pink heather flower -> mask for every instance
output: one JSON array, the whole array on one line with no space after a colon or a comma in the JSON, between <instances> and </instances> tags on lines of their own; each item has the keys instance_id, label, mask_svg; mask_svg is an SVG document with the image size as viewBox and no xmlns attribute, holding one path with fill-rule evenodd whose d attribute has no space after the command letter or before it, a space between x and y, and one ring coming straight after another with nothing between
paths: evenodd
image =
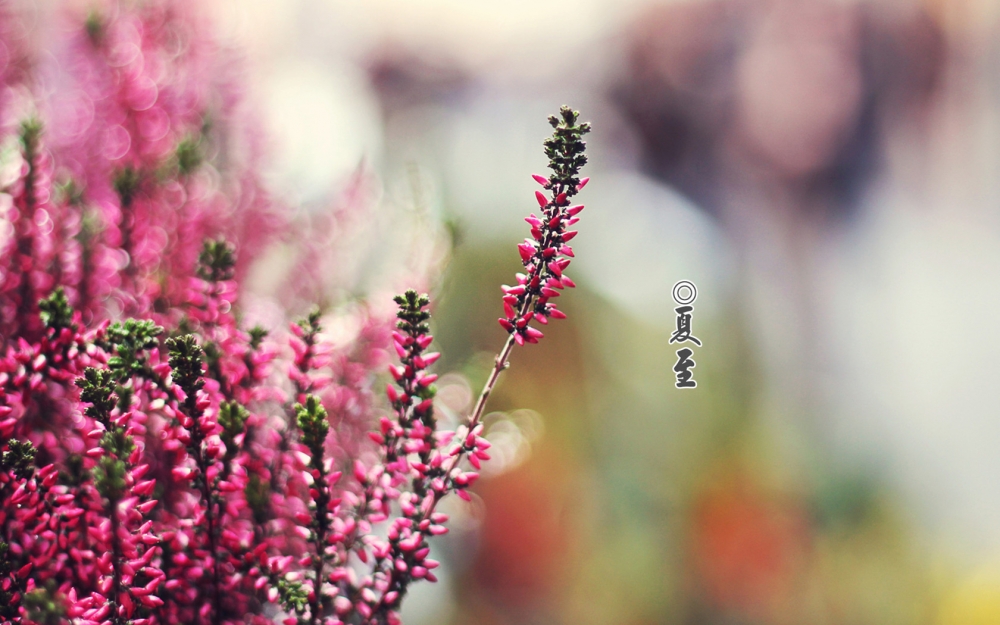
<instances>
[{"instance_id":1,"label":"pink heather flower","mask_svg":"<svg viewBox=\"0 0 1000 625\"><path fill-rule=\"evenodd\" d=\"M577 235L577 231L566 229L577 222L576 216L584 209L583 205L567 206L569 199L585 186L589 178L581 180L577 177L586 160L582 138L590 129L588 122L577 125L578 113L564 106L559 117L552 116L549 120L556 132L544 143L553 173L547 180L535 174L534 179L550 191L550 197L536 190L536 198L543 212L540 217L532 214L524 220L531 226L531 237L517 247L526 272L517 274L517 286L502 286L504 315L499 320L500 325L510 333L517 344L535 343L544 336L542 332L528 324L533 320L543 325L548 323L549 318L566 318L550 300L560 296L560 290L576 285L564 272L574 255L572 249L567 243Z\"/></svg>"}]
</instances>

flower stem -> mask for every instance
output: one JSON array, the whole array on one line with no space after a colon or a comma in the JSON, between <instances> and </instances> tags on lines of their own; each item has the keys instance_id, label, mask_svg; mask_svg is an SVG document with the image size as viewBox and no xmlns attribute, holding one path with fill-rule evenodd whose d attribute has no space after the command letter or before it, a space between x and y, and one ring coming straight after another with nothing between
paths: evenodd
<instances>
[{"instance_id":1,"label":"flower stem","mask_svg":"<svg viewBox=\"0 0 1000 625\"><path fill-rule=\"evenodd\" d=\"M470 431L479 423L490 395L498 379L500 374L508 365L507 360L515 344L514 335L510 334L502 350L498 355L493 369L485 384L467 424Z\"/></svg>"},{"instance_id":2,"label":"flower stem","mask_svg":"<svg viewBox=\"0 0 1000 625\"><path fill-rule=\"evenodd\" d=\"M495 364L488 378L466 425L470 432L479 424L489 398L495 386L501 372L508 367L507 360L515 344L514 333L508 336L507 340L496 359ZM434 511L438 502L442 499L445 493L436 493L431 505L423 513L421 520L428 519ZM445 473L446 476L450 476L452 471L461 461L465 454L464 447L453 458ZM525 309L529 308L531 300L526 301Z\"/></svg>"}]
</instances>

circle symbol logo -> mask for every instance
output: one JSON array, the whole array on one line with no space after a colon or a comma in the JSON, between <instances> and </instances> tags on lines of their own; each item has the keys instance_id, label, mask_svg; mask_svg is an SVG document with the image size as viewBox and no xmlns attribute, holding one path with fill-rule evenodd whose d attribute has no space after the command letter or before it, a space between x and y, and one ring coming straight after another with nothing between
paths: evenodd
<instances>
[{"instance_id":1,"label":"circle symbol logo","mask_svg":"<svg viewBox=\"0 0 1000 625\"><path fill-rule=\"evenodd\" d=\"M676 303L683 305L688 305L695 301L697 297L697 290L695 286L691 281L683 280L678 282L673 286L672 295Z\"/></svg>"}]
</instances>

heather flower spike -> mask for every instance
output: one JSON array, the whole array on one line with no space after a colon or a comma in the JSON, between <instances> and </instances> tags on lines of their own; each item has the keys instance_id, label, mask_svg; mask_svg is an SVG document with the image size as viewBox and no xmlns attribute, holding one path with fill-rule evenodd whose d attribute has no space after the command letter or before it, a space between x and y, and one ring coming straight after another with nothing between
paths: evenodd
<instances>
[{"instance_id":1,"label":"heather flower spike","mask_svg":"<svg viewBox=\"0 0 1000 625\"><path fill-rule=\"evenodd\" d=\"M543 336L542 332L528 324L533 320L543 325L548 323L549 318L565 318L552 301L564 288L576 285L564 272L574 255L571 247L566 244L575 237L578 232L567 229L577 222L577 215L584 209L583 205L567 206L572 197L587 184L590 178L578 179L579 172L587 161L583 136L591 130L588 122L577 124L579 113L563 106L559 115L550 117L549 121L554 129L553 136L544 142L545 153L550 160L551 174L547 180L536 174L532 176L550 193L534 192L542 212L541 216L532 215L525 219L531 227L531 236L517 247L526 272L517 276L517 285L502 287L504 316L499 319L501 326L511 334L511 341L518 344L537 343Z\"/></svg>"}]
</instances>

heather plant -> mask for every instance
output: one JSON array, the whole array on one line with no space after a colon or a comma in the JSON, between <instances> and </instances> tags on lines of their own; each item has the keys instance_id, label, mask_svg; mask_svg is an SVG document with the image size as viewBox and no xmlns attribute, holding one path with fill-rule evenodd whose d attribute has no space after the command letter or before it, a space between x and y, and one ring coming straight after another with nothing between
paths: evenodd
<instances>
[{"instance_id":1,"label":"heather plant","mask_svg":"<svg viewBox=\"0 0 1000 625\"><path fill-rule=\"evenodd\" d=\"M441 428L435 416L435 375L428 297L410 289L396 298L395 322L365 308L356 337L346 345L330 341L323 328L336 313L313 312L282 329L243 325L240 285L249 263L275 233L295 232L295 221L265 195L253 161L230 158L221 146L243 143L231 100L213 101L213 46L185 3L157 2L93 11L68 30L69 82L96 91L36 102L38 114L17 126L17 174L4 192L6 208L0 279L0 623L142 624L173 623L395 624L412 583L436 580L430 539L449 531L439 502L451 494L465 499L489 453L481 422L487 400L514 347L542 339L538 324L565 317L552 301L574 282L565 274L581 206L569 203L588 181L577 177L586 160L582 138L590 129L566 106L550 120L554 134L544 144L552 171L536 195L542 215L527 217L532 236L518 247L525 271L503 290L501 325L509 334L473 410L454 431ZM371 389L388 362L390 349L396 353L384 402ZM75 97L91 100L88 121L63 110ZM224 121L208 129L211 115Z\"/></svg>"}]
</instances>

